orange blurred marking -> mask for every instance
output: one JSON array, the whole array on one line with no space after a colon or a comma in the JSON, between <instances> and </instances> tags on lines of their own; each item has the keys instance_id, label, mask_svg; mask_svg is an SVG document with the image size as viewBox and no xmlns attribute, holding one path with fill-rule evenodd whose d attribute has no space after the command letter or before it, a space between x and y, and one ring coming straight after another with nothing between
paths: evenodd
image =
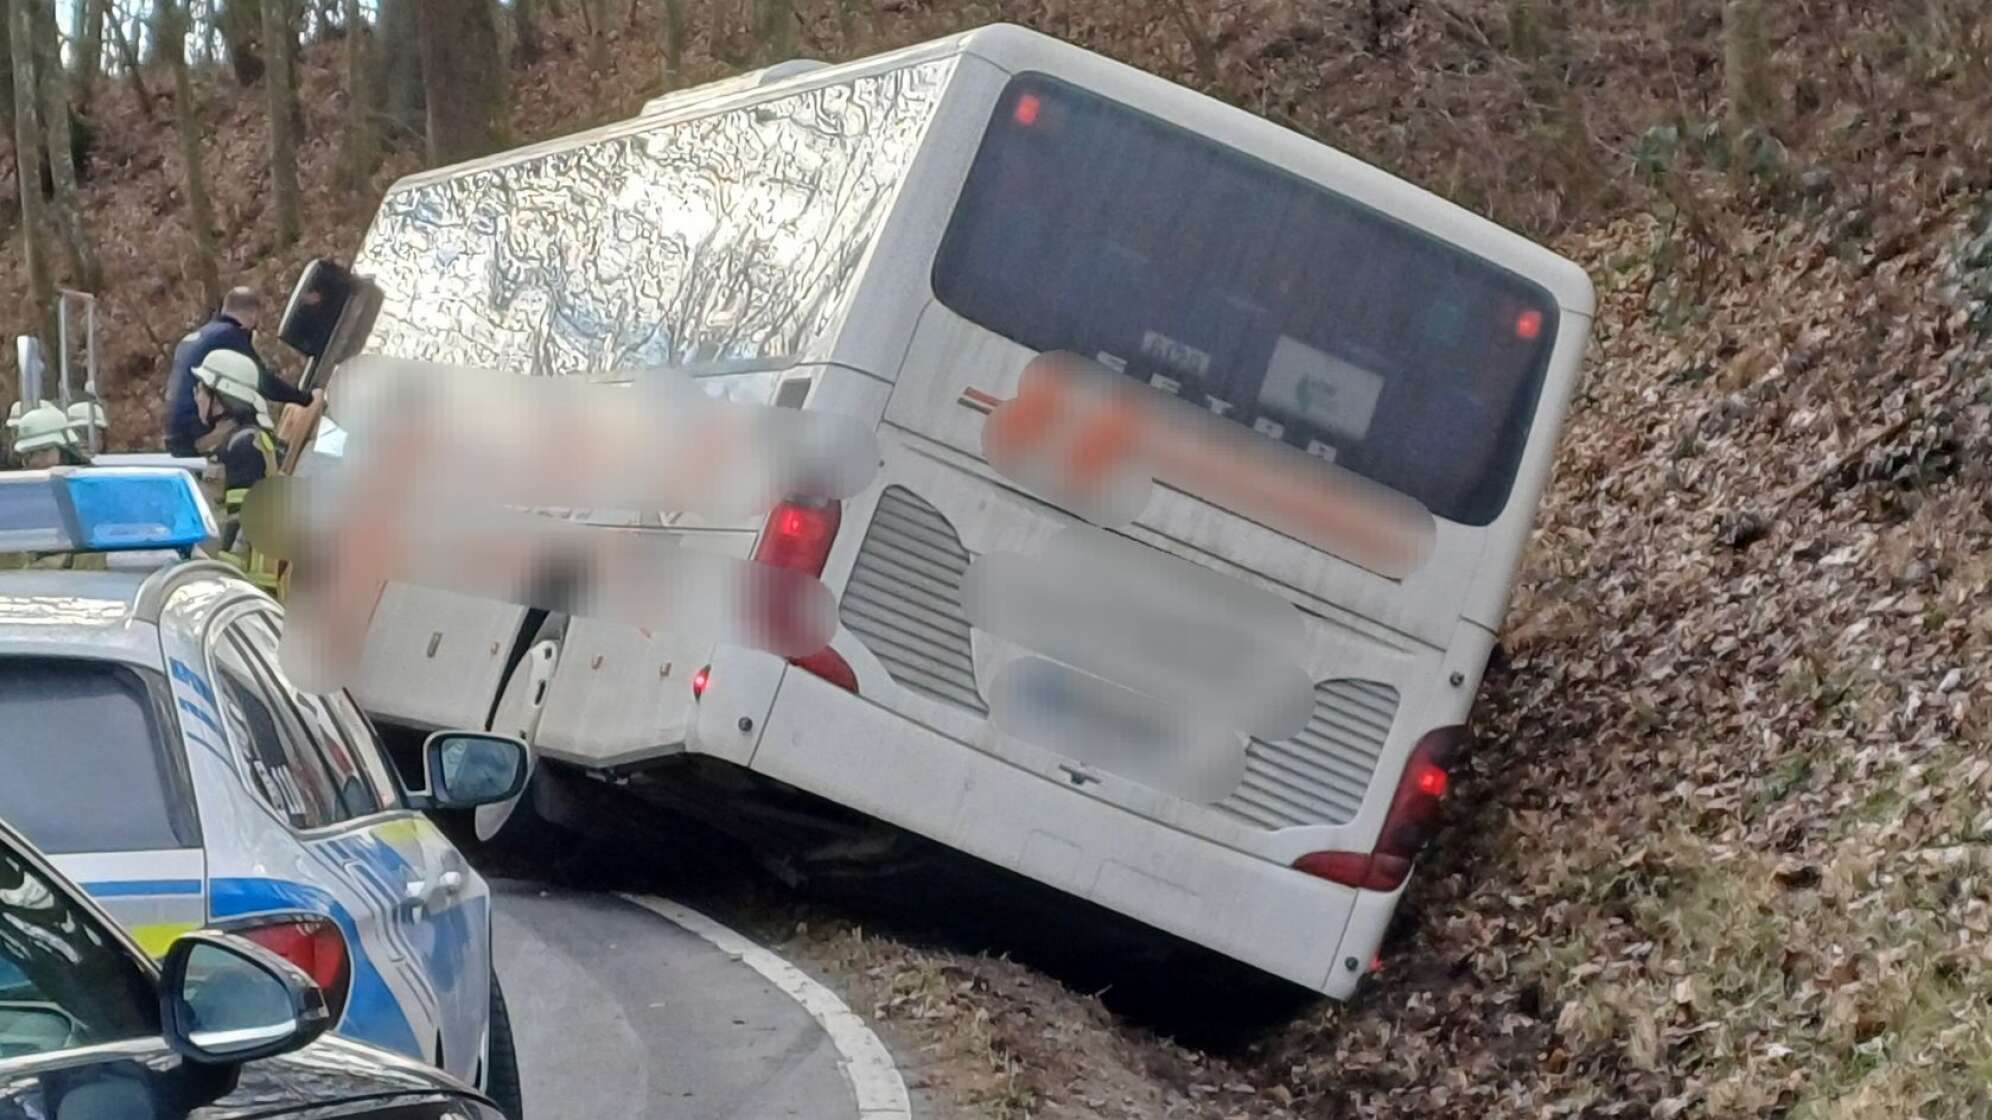
<instances>
[{"instance_id":1,"label":"orange blurred marking","mask_svg":"<svg viewBox=\"0 0 1992 1120\"><path fill-rule=\"evenodd\" d=\"M1417 502L1364 482L1283 444L1269 444L1222 418L1184 404L1180 412L1164 400L1151 399L1143 386L1098 381L1073 371L1074 355L1046 354L1032 360L1021 373L1016 398L1005 401L971 388L959 402L980 412L987 401L996 405L985 423L985 446L993 465L1014 464L1035 452L1057 456L1065 470L1061 480L1076 493L1093 492L1116 472L1141 469L1155 480L1390 576L1401 579L1422 564L1430 543ZM1075 397L1091 407L1069 407Z\"/></svg>"}]
</instances>

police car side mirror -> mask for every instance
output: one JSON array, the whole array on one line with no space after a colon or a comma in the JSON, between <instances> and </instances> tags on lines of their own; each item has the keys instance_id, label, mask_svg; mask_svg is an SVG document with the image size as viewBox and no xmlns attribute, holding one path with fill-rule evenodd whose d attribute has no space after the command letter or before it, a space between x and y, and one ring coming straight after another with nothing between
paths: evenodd
<instances>
[{"instance_id":1,"label":"police car side mirror","mask_svg":"<svg viewBox=\"0 0 1992 1120\"><path fill-rule=\"evenodd\" d=\"M309 1044L331 1027L331 1017L322 991L303 970L268 949L241 938L210 930L187 934L173 942L163 963L160 989L161 1023L167 1044L191 1062L203 1065L235 1066L259 1058L294 1051Z\"/></svg>"},{"instance_id":2,"label":"police car side mirror","mask_svg":"<svg viewBox=\"0 0 1992 1120\"><path fill-rule=\"evenodd\" d=\"M467 809L508 800L521 794L530 776L532 759L528 746L518 738L485 732L453 731L432 733L424 744L424 765L427 794L412 798L419 808Z\"/></svg>"}]
</instances>

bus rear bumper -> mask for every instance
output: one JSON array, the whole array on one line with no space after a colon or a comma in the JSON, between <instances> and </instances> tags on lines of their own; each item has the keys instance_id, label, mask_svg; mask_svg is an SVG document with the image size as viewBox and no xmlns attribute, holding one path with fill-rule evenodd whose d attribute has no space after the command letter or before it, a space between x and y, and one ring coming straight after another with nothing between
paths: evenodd
<instances>
[{"instance_id":1,"label":"bus rear bumper","mask_svg":"<svg viewBox=\"0 0 1992 1120\"><path fill-rule=\"evenodd\" d=\"M748 736L721 696L718 669L697 726L722 733L708 746L695 731L691 749L728 758L766 775L1089 901L1312 990L1345 999L1366 972L1397 897L1353 890L1185 833L1026 770L798 671L787 673ZM1347 933L1362 943L1362 953L1344 951Z\"/></svg>"}]
</instances>

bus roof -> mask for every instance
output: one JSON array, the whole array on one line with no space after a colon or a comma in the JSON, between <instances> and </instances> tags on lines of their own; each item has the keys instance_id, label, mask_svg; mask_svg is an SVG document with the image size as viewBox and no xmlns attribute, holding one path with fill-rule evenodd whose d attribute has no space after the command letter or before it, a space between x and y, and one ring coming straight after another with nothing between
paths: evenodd
<instances>
[{"instance_id":1,"label":"bus roof","mask_svg":"<svg viewBox=\"0 0 1992 1120\"><path fill-rule=\"evenodd\" d=\"M1565 312L1590 317L1595 311L1595 290L1589 277L1575 262L1407 181L1292 130L1188 88L1038 32L1011 24L994 25L834 66L777 66L713 83L713 97L686 90L656 98L636 118L402 178L388 189L389 196L473 173L538 158L787 95L796 91L942 58L971 56L1010 74L1031 71L1048 73L1215 140L1257 159L1313 181L1498 264L1545 287Z\"/></svg>"}]
</instances>

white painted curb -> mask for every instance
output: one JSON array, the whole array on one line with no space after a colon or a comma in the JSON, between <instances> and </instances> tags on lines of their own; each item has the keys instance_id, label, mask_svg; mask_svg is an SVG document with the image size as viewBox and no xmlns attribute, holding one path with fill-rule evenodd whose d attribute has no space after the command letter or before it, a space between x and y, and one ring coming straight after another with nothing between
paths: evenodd
<instances>
[{"instance_id":1,"label":"white painted curb","mask_svg":"<svg viewBox=\"0 0 1992 1120\"><path fill-rule=\"evenodd\" d=\"M783 958L701 913L679 903L654 896L622 894L623 899L649 910L711 943L728 956L748 966L793 999L825 1030L841 1057L840 1066L852 1088L860 1120L911 1120L910 1101L905 1084L888 1051L862 1018L852 1011L839 997Z\"/></svg>"}]
</instances>

